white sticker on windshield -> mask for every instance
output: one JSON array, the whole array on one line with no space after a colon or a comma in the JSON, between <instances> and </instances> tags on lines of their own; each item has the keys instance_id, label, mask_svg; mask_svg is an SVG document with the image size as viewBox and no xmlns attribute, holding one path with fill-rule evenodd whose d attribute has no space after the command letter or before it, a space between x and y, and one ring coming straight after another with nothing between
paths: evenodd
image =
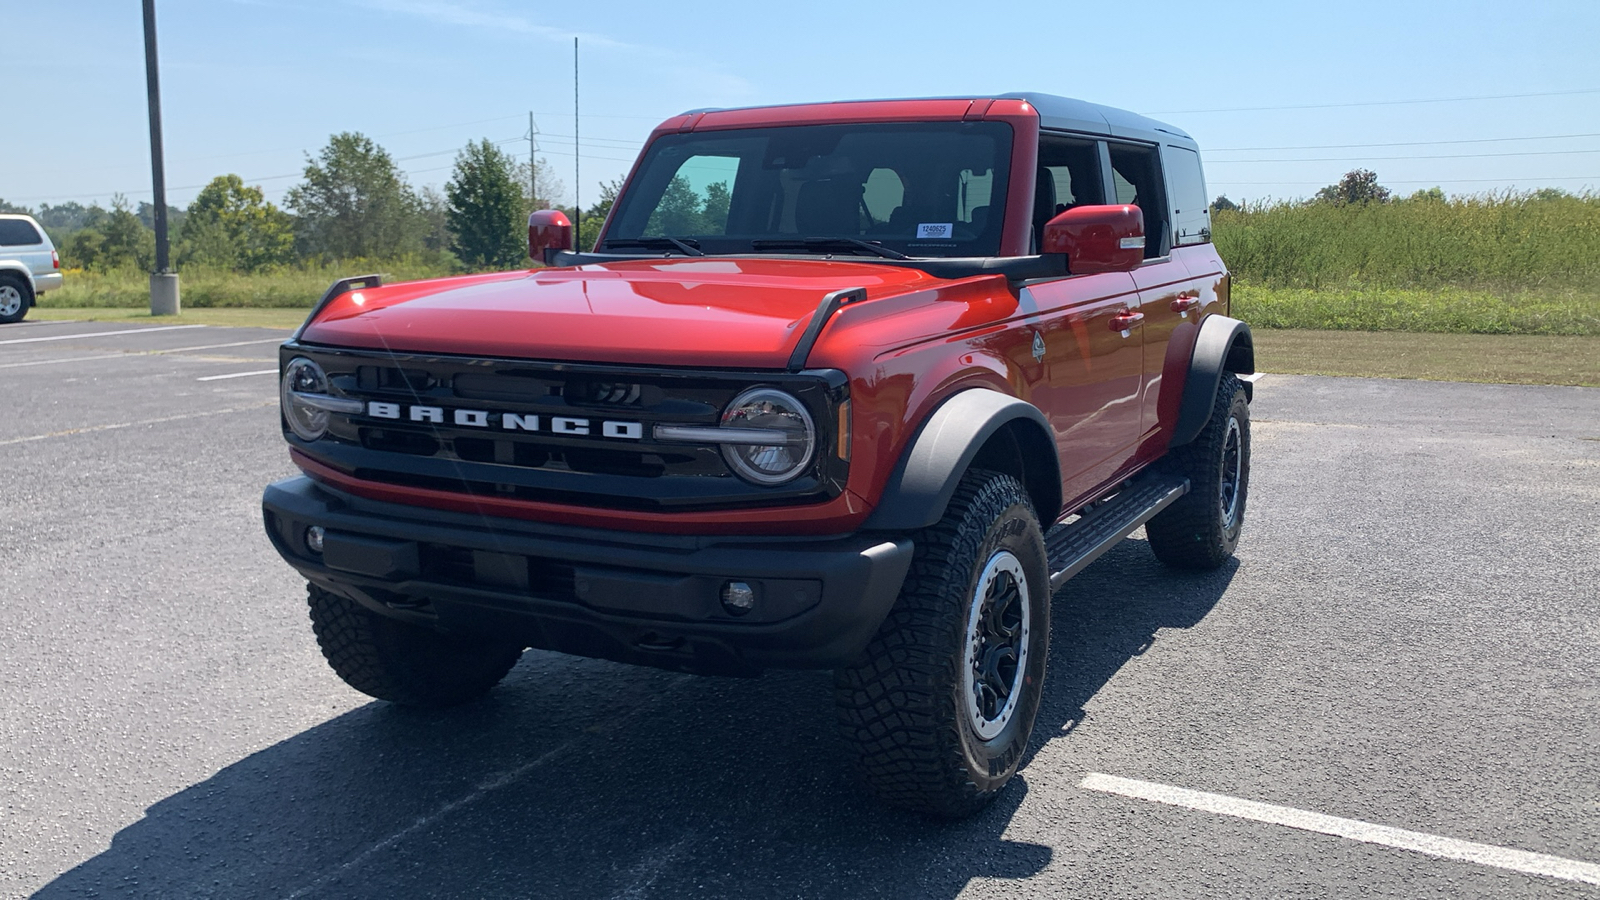
<instances>
[{"instance_id":1,"label":"white sticker on windshield","mask_svg":"<svg viewBox=\"0 0 1600 900\"><path fill-rule=\"evenodd\" d=\"M949 239L953 237L953 223L922 223L918 225L916 237L920 239Z\"/></svg>"}]
</instances>

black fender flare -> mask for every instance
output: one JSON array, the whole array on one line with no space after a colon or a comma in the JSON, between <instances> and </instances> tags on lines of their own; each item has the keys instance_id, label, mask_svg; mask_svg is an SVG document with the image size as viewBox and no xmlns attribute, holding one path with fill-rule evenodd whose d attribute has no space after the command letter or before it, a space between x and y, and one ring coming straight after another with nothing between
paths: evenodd
<instances>
[{"instance_id":1,"label":"black fender flare","mask_svg":"<svg viewBox=\"0 0 1600 900\"><path fill-rule=\"evenodd\" d=\"M904 532L932 526L941 519L961 479L988 441L1004 428L1017 422L1024 430L1024 439L1034 446L1032 457L1041 457L1042 470L1024 484L1034 498L1037 514L1049 528L1061 505L1059 465L1049 422L1036 406L990 388L971 388L954 394L931 413L902 454L875 509L862 527L866 530Z\"/></svg>"},{"instance_id":2,"label":"black fender flare","mask_svg":"<svg viewBox=\"0 0 1600 900\"><path fill-rule=\"evenodd\" d=\"M1251 374L1255 372L1253 340L1249 326L1242 321L1213 313L1202 322L1196 337L1170 446L1176 447L1189 443L1197 437L1209 419L1223 373ZM1253 393L1247 383L1247 393Z\"/></svg>"}]
</instances>

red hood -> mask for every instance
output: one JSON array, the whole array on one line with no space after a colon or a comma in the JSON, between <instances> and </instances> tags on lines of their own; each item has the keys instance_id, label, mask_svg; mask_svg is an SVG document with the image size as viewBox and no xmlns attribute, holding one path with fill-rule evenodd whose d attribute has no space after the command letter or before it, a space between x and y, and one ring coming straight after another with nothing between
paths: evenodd
<instances>
[{"instance_id":1,"label":"red hood","mask_svg":"<svg viewBox=\"0 0 1600 900\"><path fill-rule=\"evenodd\" d=\"M901 293L938 281L918 269L835 260L751 259L669 259L505 273L408 283L347 293L334 301L302 334L306 342L407 352L642 364L745 368L781 368L826 292L862 286L872 299Z\"/></svg>"}]
</instances>

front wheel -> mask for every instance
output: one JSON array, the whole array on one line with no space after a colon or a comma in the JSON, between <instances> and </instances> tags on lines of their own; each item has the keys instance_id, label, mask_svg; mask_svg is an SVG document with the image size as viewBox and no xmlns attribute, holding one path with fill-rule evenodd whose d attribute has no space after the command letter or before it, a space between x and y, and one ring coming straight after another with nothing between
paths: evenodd
<instances>
[{"instance_id":1,"label":"front wheel","mask_svg":"<svg viewBox=\"0 0 1600 900\"><path fill-rule=\"evenodd\" d=\"M32 302L32 292L29 285L15 274L2 274L0 278L0 323L13 323L22 320L26 314Z\"/></svg>"},{"instance_id":2,"label":"front wheel","mask_svg":"<svg viewBox=\"0 0 1600 900\"><path fill-rule=\"evenodd\" d=\"M403 705L426 707L449 707L477 698L498 683L519 659L524 648L513 644L448 635L380 616L357 603L313 585L307 585L310 616L320 649L335 672L350 686L370 696Z\"/></svg>"},{"instance_id":3,"label":"front wheel","mask_svg":"<svg viewBox=\"0 0 1600 900\"><path fill-rule=\"evenodd\" d=\"M1191 491L1145 524L1150 548L1162 563L1176 568L1216 569L1234 554L1244 520L1250 469L1250 437L1249 406L1242 381L1230 372L1222 377L1209 421L1192 443L1171 450L1165 463L1171 472L1189 478Z\"/></svg>"},{"instance_id":4,"label":"front wheel","mask_svg":"<svg viewBox=\"0 0 1600 900\"><path fill-rule=\"evenodd\" d=\"M836 702L843 736L856 752L867 785L882 801L946 819L970 815L994 799L1020 767L1040 704L1049 644L1050 587L1041 527L1022 485L1010 475L976 470L964 476L941 522L915 535L913 563L899 599L868 648L864 664L836 673Z\"/></svg>"}]
</instances>

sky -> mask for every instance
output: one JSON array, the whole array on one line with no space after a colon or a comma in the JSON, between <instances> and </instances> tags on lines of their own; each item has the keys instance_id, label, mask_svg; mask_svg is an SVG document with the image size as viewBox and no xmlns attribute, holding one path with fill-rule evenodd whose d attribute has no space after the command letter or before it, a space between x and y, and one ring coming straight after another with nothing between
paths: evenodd
<instances>
[{"instance_id":1,"label":"sky","mask_svg":"<svg viewBox=\"0 0 1600 900\"><path fill-rule=\"evenodd\" d=\"M278 202L333 132L362 131L392 153L414 186L443 185L460 146L483 137L526 159L529 111L537 124L539 154L586 206L598 197L598 184L622 176L655 123L687 109L900 96L990 96L1015 91L1053 93L1129 109L1178 125L1200 142L1211 194L1239 200L1306 197L1354 167L1370 168L1397 194L1437 186L1452 194L1549 187L1600 191L1600 3L1595 0L1221 2L885 3L628 2L551 4L489 0L156 0L169 204L184 205L216 174L237 173ZM9 36L0 64L13 125L0 147L0 199L19 204L151 199L141 12L139 0L0 0L0 33ZM573 36L580 44L580 157L574 158Z\"/></svg>"}]
</instances>

